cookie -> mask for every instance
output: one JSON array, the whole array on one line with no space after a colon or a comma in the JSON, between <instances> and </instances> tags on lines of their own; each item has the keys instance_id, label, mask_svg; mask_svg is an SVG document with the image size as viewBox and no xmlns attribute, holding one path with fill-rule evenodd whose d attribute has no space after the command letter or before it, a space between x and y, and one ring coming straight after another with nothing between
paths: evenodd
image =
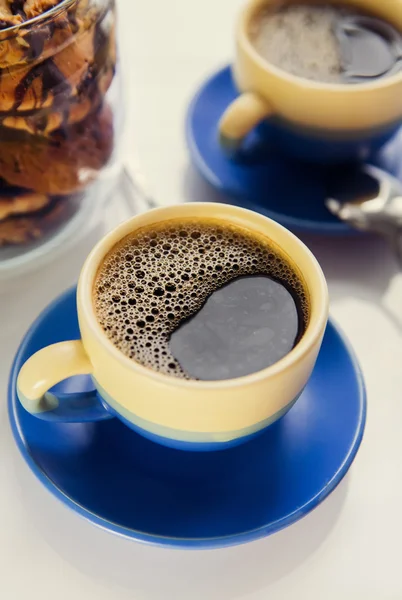
<instances>
[{"instance_id":1,"label":"cookie","mask_svg":"<svg viewBox=\"0 0 402 600\"><path fill-rule=\"evenodd\" d=\"M78 86L84 77L88 69L88 65L94 60L94 29L73 37L69 36L67 45L57 53L50 57L32 64L15 64L9 68L3 67L1 76L0 95L0 112L38 110L64 104L69 97L76 95Z\"/></svg>"},{"instance_id":2,"label":"cookie","mask_svg":"<svg viewBox=\"0 0 402 600\"><path fill-rule=\"evenodd\" d=\"M0 123L5 127L26 132L32 135L49 136L55 131L61 128L66 128L83 120L91 113L96 111L100 105L105 94L111 85L114 75L114 66L109 66L95 77L92 74L91 68L89 68L83 80L80 84L77 96L67 99L65 105L58 110L46 109L38 111L30 111L24 116L18 113L8 114L5 116L0 115Z\"/></svg>"},{"instance_id":3,"label":"cookie","mask_svg":"<svg viewBox=\"0 0 402 600\"><path fill-rule=\"evenodd\" d=\"M51 202L47 208L42 211L23 216L14 216L5 220L0 222L0 247L11 245L23 245L39 239L61 224L71 216L71 208L67 199L56 199Z\"/></svg>"},{"instance_id":4,"label":"cookie","mask_svg":"<svg viewBox=\"0 0 402 600\"><path fill-rule=\"evenodd\" d=\"M0 112L41 110L51 107L58 109L69 97L73 97L79 93L79 88L90 67L96 77L111 60L115 61L114 15L109 12L107 19L92 9L83 10L87 3L80 1L77 6L81 9L64 11L26 28L20 27L14 35L4 38L6 32L0 32L0 62L1 74L0 97ZM43 2L38 2L30 8L44 6Z\"/></svg>"},{"instance_id":5,"label":"cookie","mask_svg":"<svg viewBox=\"0 0 402 600\"><path fill-rule=\"evenodd\" d=\"M22 67L32 63L42 55L43 59L52 55L60 48L60 40L56 38L55 43L52 43L53 36L51 32L65 29L69 22L66 13L54 14L50 13L38 22L24 24L28 20L22 9L23 0L0 0L0 68L4 69L16 66ZM72 31L65 33L64 39L73 35ZM15 27L12 31L6 28L10 27Z\"/></svg>"},{"instance_id":6,"label":"cookie","mask_svg":"<svg viewBox=\"0 0 402 600\"><path fill-rule=\"evenodd\" d=\"M32 213L41 210L50 203L50 199L48 196L15 188L6 189L2 188L0 191L0 222L12 216L20 214Z\"/></svg>"},{"instance_id":7,"label":"cookie","mask_svg":"<svg viewBox=\"0 0 402 600\"><path fill-rule=\"evenodd\" d=\"M106 104L102 110L76 125L69 128L64 137L57 142L35 138L23 141L8 141L0 144L0 176L10 184L25 188L32 189L38 193L48 195L68 195L83 189L97 177L98 173L107 163L112 153L114 141L112 112Z\"/></svg>"},{"instance_id":8,"label":"cookie","mask_svg":"<svg viewBox=\"0 0 402 600\"><path fill-rule=\"evenodd\" d=\"M38 16L43 13L53 8L62 2L62 0L20 0L19 4L21 8L21 12L25 15L27 19L31 19Z\"/></svg>"},{"instance_id":9,"label":"cookie","mask_svg":"<svg viewBox=\"0 0 402 600\"><path fill-rule=\"evenodd\" d=\"M8 0L0 0L0 29L3 29L15 26L21 24L24 20L18 12L13 13L12 9L12 5L13 3Z\"/></svg>"}]
</instances>

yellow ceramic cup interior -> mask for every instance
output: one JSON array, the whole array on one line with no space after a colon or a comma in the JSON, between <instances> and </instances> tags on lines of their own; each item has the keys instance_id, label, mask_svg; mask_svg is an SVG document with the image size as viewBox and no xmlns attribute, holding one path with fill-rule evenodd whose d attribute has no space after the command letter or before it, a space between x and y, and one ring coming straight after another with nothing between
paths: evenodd
<instances>
[{"instance_id":1,"label":"yellow ceramic cup interior","mask_svg":"<svg viewBox=\"0 0 402 600\"><path fill-rule=\"evenodd\" d=\"M57 344L40 351L28 360L20 372L17 385L19 397L25 408L34 415L52 409L51 402L44 400L47 391L58 382L78 374L89 373L106 404L127 423L155 435L174 440L199 443L226 442L255 433L286 412L306 385L315 364L325 330L328 316L328 294L325 278L317 261L305 245L294 235L272 220L253 212L231 206L212 203L193 203L153 210L135 217L121 225L99 242L87 259L80 275L77 293L77 303L82 340ZM289 354L269 368L241 378L214 382L187 381L159 373L145 367L121 353L106 336L97 320L93 303L93 286L98 269L107 253L124 237L142 227L169 220L186 218L215 219L222 224L229 223L266 237L273 241L299 269L304 279L311 306L310 320L303 338Z\"/></svg>"},{"instance_id":2,"label":"yellow ceramic cup interior","mask_svg":"<svg viewBox=\"0 0 402 600\"><path fill-rule=\"evenodd\" d=\"M278 4L278 0L250 0L241 14L236 33L236 54L232 72L240 95L229 107L222 117L219 126L221 144L229 150L238 148L243 139L254 127L267 118L275 117L299 131L335 139L337 135L346 140L378 133L396 126L402 119L402 73L378 79L369 83L349 84L322 83L295 76L272 65L259 55L250 41L250 25L262 7ZM309 0L309 2L350 5L365 10L389 22L402 32L402 0ZM297 0L286 0L289 4Z\"/></svg>"}]
</instances>

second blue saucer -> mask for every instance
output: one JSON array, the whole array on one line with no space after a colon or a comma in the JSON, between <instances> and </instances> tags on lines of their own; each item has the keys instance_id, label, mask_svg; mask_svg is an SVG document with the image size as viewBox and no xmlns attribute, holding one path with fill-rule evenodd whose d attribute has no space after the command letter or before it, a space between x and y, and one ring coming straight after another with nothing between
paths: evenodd
<instances>
[{"instance_id":1,"label":"second blue saucer","mask_svg":"<svg viewBox=\"0 0 402 600\"><path fill-rule=\"evenodd\" d=\"M58 423L39 420L25 411L16 397L16 381L20 368L31 355L46 345L79 337L75 288L62 295L40 315L26 335L19 349L12 368L9 386L9 415L15 440L27 464L39 480L53 495L79 515L108 531L136 540L160 545L203 548L233 545L263 537L290 525L310 512L331 493L347 472L358 450L364 431L366 408L364 385L357 361L347 343L331 321L328 325L320 355L312 376L299 400L286 416L248 443L223 451L202 453L181 451L153 443L128 428L116 419L93 423ZM78 389L93 385L88 376L76 380Z\"/></svg>"},{"instance_id":2,"label":"second blue saucer","mask_svg":"<svg viewBox=\"0 0 402 600\"><path fill-rule=\"evenodd\" d=\"M232 79L230 67L226 67L209 78L197 93L189 108L186 125L186 135L192 161L199 172L211 185L228 196L228 201L264 214L291 230L331 235L354 234L354 230L331 214L324 205L328 194L329 182L337 178L337 170L343 167L328 167L298 162L275 151L275 139L269 149L257 130L253 134L252 147L266 150L241 161L231 160L224 155L218 141L218 123L225 110L238 94ZM397 134L382 150L373 162L390 173L400 177L402 173L402 136ZM264 130L266 136L267 126Z\"/></svg>"}]
</instances>

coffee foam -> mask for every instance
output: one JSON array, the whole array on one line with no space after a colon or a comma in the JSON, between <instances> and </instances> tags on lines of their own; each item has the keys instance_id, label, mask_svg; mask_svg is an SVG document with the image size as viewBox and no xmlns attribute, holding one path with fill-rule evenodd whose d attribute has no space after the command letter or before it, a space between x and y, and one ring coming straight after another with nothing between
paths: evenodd
<instances>
[{"instance_id":1,"label":"coffee foam","mask_svg":"<svg viewBox=\"0 0 402 600\"><path fill-rule=\"evenodd\" d=\"M313 80L329 82L342 82L342 58L339 42L335 34L336 23L340 15L350 14L348 10L343 7L314 4L286 4L279 2L271 7L263 7L253 19L250 29L250 36L254 46L261 56L273 64L290 73Z\"/></svg>"},{"instance_id":2,"label":"coffee foam","mask_svg":"<svg viewBox=\"0 0 402 600\"><path fill-rule=\"evenodd\" d=\"M142 228L124 239L111 250L98 271L94 287L94 304L98 321L113 344L128 357L155 371L187 379L188 377L170 351L169 338L181 323L198 312L212 293L229 282L241 276L258 275L267 275L279 281L291 291L298 301L300 316L306 328L309 318L309 306L306 288L298 271L269 239L256 236L244 229L212 220L190 220L180 219Z\"/></svg>"}]
</instances>

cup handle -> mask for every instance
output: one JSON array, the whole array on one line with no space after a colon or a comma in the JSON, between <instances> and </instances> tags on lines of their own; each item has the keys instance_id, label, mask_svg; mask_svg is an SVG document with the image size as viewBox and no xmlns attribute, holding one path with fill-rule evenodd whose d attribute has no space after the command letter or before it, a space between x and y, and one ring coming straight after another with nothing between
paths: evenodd
<instances>
[{"instance_id":1,"label":"cup handle","mask_svg":"<svg viewBox=\"0 0 402 600\"><path fill-rule=\"evenodd\" d=\"M95 389L70 393L48 392L52 387L61 382L74 376L91 374L93 369L81 340L58 343L47 347L39 351L28 359L21 369L17 381L17 395L22 405L30 414L43 420L68 423L88 422L104 420L112 417L102 403Z\"/></svg>"},{"instance_id":2,"label":"cup handle","mask_svg":"<svg viewBox=\"0 0 402 600\"><path fill-rule=\"evenodd\" d=\"M229 106L221 118L219 124L219 136L220 144L225 153L229 155L236 154L241 148L244 138L263 120L272 115L273 110L266 100L257 94L250 92L241 95Z\"/></svg>"}]
</instances>

